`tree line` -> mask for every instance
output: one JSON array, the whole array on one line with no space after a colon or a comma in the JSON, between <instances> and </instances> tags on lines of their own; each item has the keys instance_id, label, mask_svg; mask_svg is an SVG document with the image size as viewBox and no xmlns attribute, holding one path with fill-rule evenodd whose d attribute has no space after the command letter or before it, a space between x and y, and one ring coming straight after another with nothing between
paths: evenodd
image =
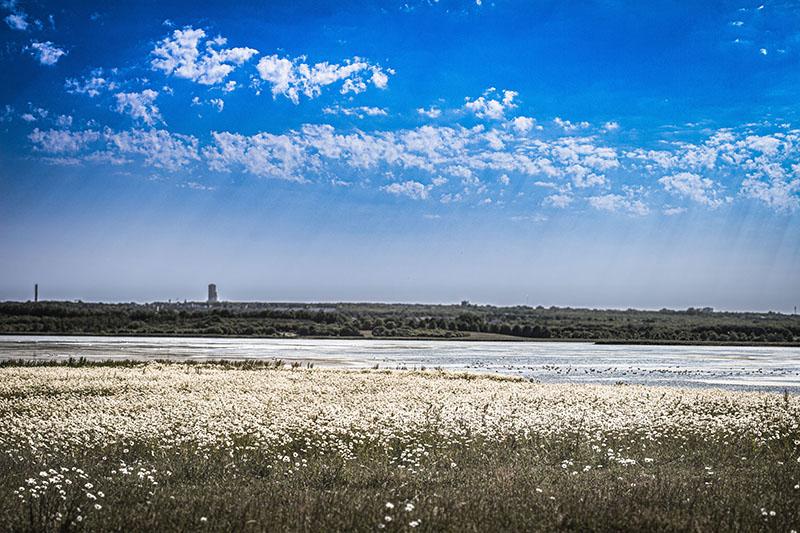
<instances>
[{"instance_id":1,"label":"tree line","mask_svg":"<svg viewBox=\"0 0 800 533\"><path fill-rule=\"evenodd\" d=\"M731 342L754 343L800 343L800 320L797 316L775 313L735 313L715 312L709 308L691 308L681 311L599 310L550 307L503 307L470 305L466 301L460 305L422 305L352 303L330 304L224 303L213 305L194 303L111 304L72 302L0 302L0 333L124 335L202 335L279 337L294 336L480 338L513 338L645 342Z\"/></svg>"}]
</instances>

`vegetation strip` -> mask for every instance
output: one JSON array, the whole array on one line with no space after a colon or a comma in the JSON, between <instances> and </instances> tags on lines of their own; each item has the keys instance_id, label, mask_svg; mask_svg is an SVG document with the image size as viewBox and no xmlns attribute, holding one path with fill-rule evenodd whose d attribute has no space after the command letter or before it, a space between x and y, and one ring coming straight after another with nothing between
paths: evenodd
<instances>
[{"instance_id":1,"label":"vegetation strip","mask_svg":"<svg viewBox=\"0 0 800 533\"><path fill-rule=\"evenodd\" d=\"M573 340L634 343L679 343L800 345L800 316L775 313L748 313L716 312L708 308L692 308L680 311L601 310L530 306L500 307L464 303L456 305L344 303L332 304L245 303L225 302L212 304L159 302L148 304L114 304L67 302L0 303L0 334L142 335L190 336L322 337L419 338L486 340Z\"/></svg>"}]
</instances>

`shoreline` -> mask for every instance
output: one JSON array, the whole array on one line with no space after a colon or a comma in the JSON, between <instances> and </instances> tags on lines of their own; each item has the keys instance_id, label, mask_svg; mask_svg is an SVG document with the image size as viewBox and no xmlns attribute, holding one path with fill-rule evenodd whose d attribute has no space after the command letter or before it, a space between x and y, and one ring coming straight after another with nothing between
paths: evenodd
<instances>
[{"instance_id":1,"label":"shoreline","mask_svg":"<svg viewBox=\"0 0 800 533\"><path fill-rule=\"evenodd\" d=\"M370 335L358 336L284 336L228 335L193 333L150 334L146 333L77 333L47 332L0 332L0 338L15 336L46 337L98 337L119 338L123 337L144 338L192 338L215 339L252 339L275 340L328 340L399 341L445 341L468 342L515 343L585 343L597 345L638 346L691 346L772 347L800 348L800 342L764 342L758 343L730 341L693 341L671 340L651 340L647 339L637 340L555 338L533 338L487 333L477 333L473 335L453 337L432 337L420 336L406 337L384 336L378 337Z\"/></svg>"}]
</instances>

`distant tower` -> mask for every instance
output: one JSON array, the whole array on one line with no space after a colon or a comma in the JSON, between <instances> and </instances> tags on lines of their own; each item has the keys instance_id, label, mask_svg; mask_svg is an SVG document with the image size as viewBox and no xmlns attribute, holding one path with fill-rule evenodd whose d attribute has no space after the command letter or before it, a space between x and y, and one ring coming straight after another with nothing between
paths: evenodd
<instances>
[{"instance_id":1,"label":"distant tower","mask_svg":"<svg viewBox=\"0 0 800 533\"><path fill-rule=\"evenodd\" d=\"M38 284L35 284L34 289L34 302L38 302Z\"/></svg>"},{"instance_id":2,"label":"distant tower","mask_svg":"<svg viewBox=\"0 0 800 533\"><path fill-rule=\"evenodd\" d=\"M208 298L207 303L212 304L217 303L218 301L217 288L215 284L209 284L208 287Z\"/></svg>"}]
</instances>

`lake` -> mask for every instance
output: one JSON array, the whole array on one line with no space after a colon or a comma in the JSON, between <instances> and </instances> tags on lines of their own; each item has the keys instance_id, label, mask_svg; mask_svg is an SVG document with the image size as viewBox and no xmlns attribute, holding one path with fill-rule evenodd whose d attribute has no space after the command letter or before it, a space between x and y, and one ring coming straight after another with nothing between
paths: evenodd
<instances>
[{"instance_id":1,"label":"lake","mask_svg":"<svg viewBox=\"0 0 800 533\"><path fill-rule=\"evenodd\" d=\"M318 367L363 368L441 368L447 370L502 374L530 378L541 382L614 383L783 390L800 393L800 348L784 347L621 345L597 345L592 343L389 340L289 339L158 337L48 336L10 335L0 337L0 359L16 358L46 360L85 357L91 360L149 360L162 359L199 361L213 359L237 360L256 359L311 363Z\"/></svg>"}]
</instances>

